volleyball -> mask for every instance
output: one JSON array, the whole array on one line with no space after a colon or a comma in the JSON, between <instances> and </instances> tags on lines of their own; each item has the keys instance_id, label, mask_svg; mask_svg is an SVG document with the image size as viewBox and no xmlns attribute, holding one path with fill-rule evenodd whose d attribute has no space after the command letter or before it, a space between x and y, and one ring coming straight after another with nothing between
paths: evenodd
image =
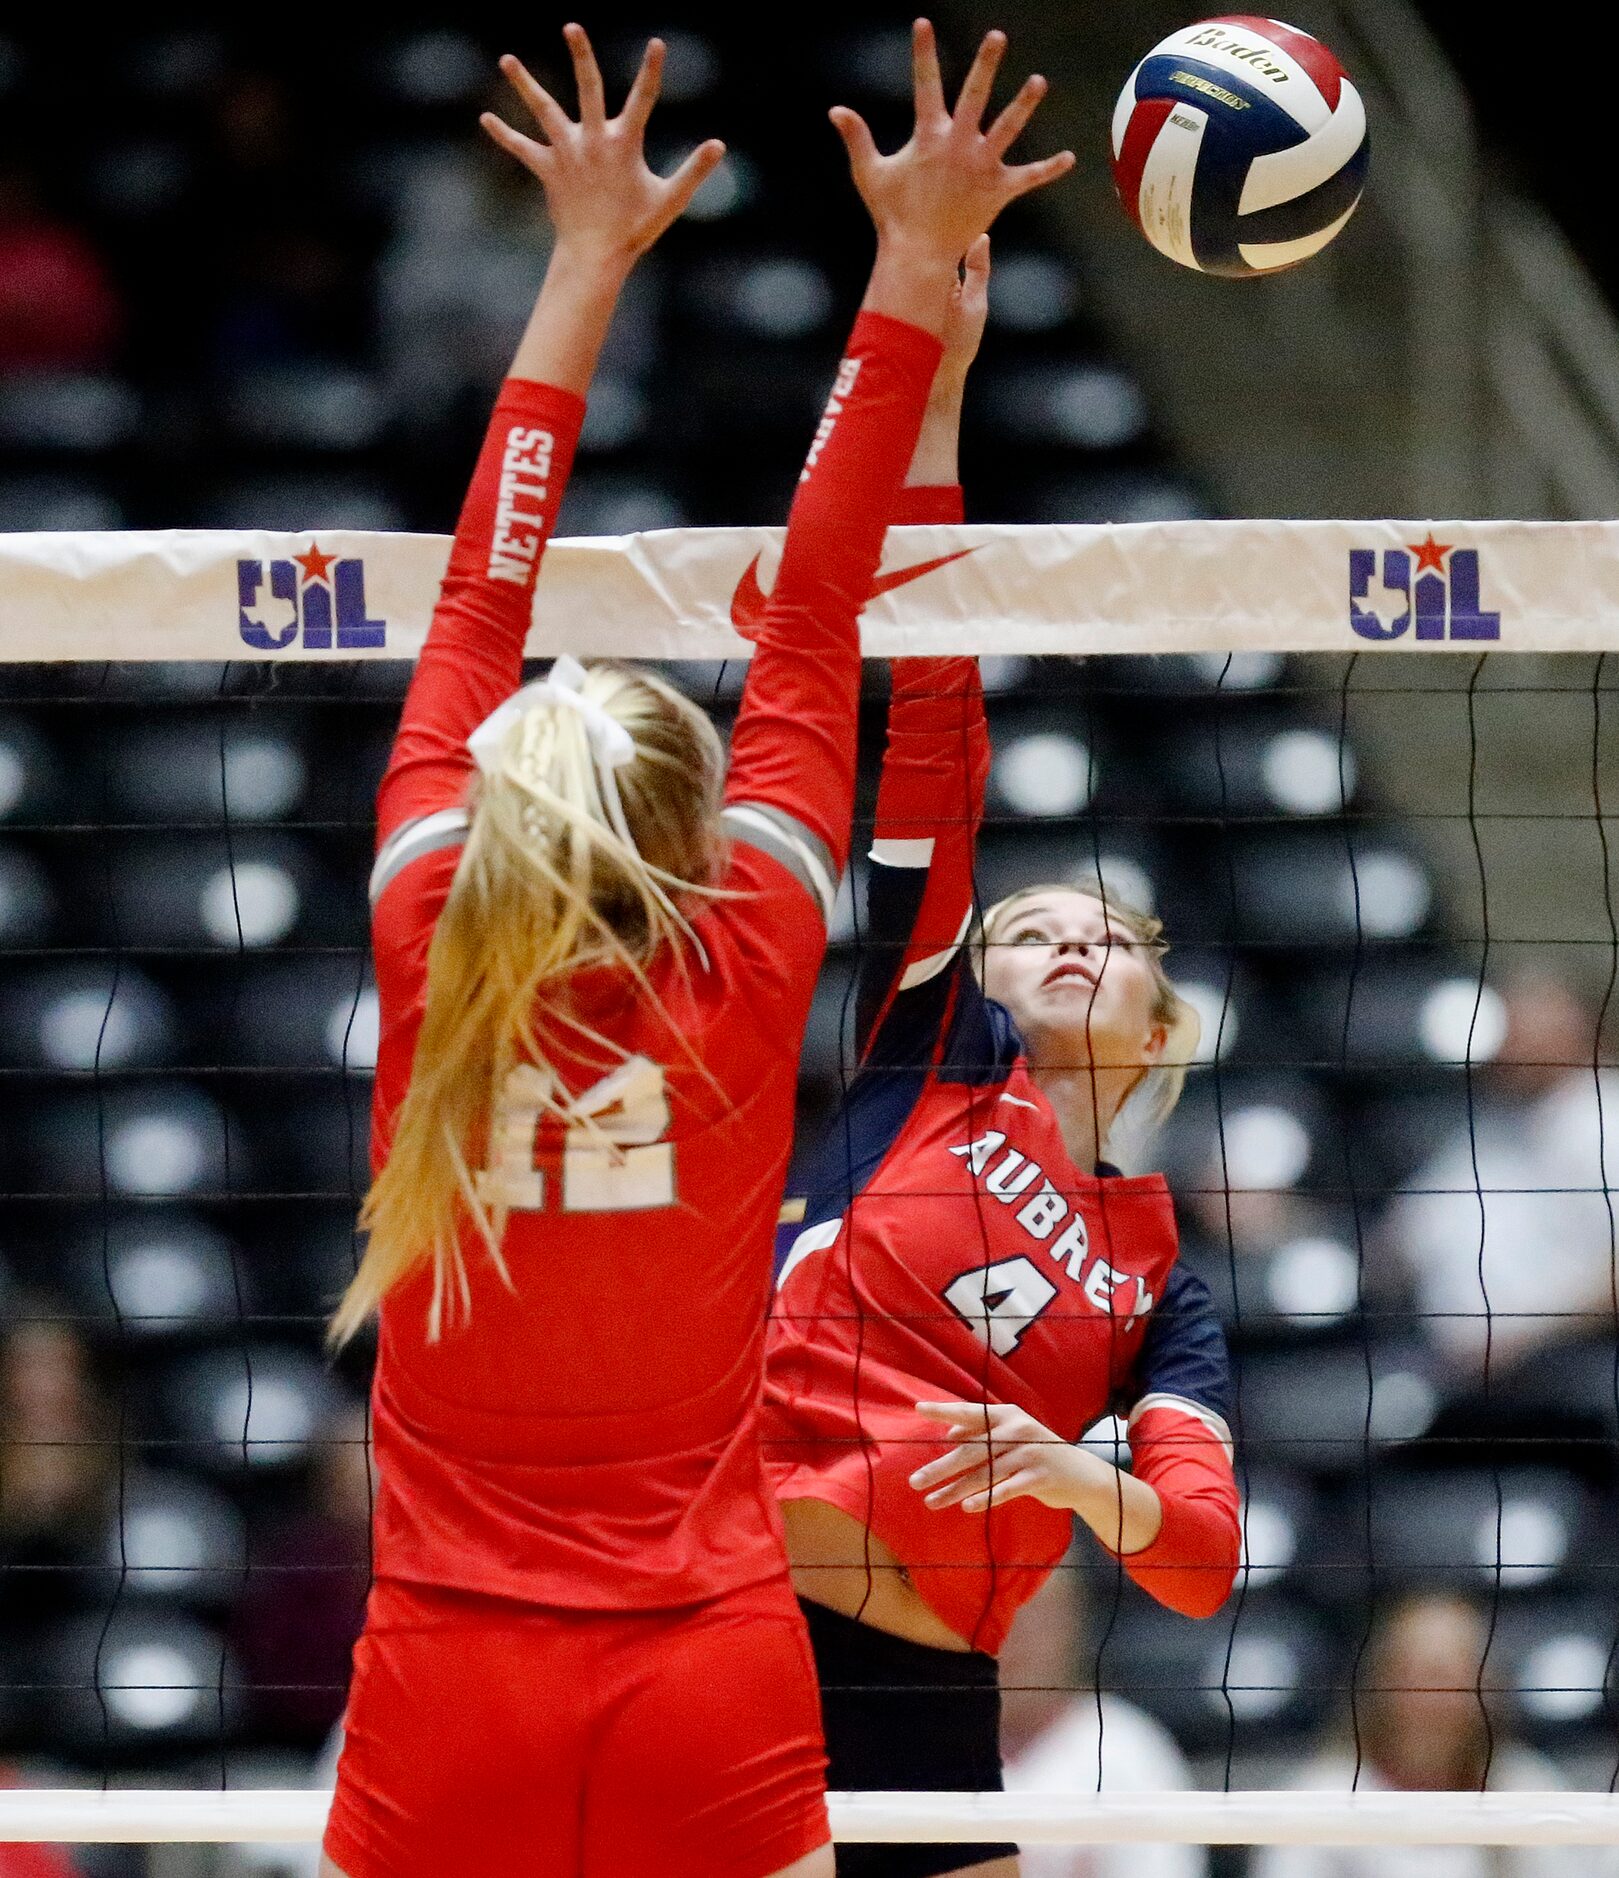
<instances>
[{"instance_id":1,"label":"volleyball","mask_svg":"<svg viewBox=\"0 0 1619 1878\"><path fill-rule=\"evenodd\" d=\"M1362 194L1370 150L1364 102L1334 54L1310 34L1267 17L1235 15L1205 20L1166 37L1139 62L1122 89L1111 124L1113 167L1120 200L1152 245L1174 262L1201 272L1230 276L1269 274L1295 266L1325 249L1349 221Z\"/></svg>"}]
</instances>

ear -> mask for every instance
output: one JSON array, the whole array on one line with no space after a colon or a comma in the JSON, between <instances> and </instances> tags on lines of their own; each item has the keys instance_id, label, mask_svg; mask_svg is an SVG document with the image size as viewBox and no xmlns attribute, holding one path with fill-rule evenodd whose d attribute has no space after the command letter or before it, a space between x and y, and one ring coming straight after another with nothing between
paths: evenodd
<instances>
[{"instance_id":1,"label":"ear","mask_svg":"<svg viewBox=\"0 0 1619 1878\"><path fill-rule=\"evenodd\" d=\"M1142 1047L1143 1065L1139 1073L1131 1083L1120 1103L1120 1109L1137 1093L1150 1071L1159 1064L1169 1041L1169 1029L1165 1025L1155 1024L1149 1031Z\"/></svg>"}]
</instances>

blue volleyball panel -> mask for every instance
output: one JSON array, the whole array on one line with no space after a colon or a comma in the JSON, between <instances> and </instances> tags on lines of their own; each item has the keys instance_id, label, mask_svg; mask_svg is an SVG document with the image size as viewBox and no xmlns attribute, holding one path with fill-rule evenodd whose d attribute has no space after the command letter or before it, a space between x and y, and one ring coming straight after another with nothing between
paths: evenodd
<instances>
[{"instance_id":1,"label":"blue volleyball panel","mask_svg":"<svg viewBox=\"0 0 1619 1878\"><path fill-rule=\"evenodd\" d=\"M1237 240L1241 243L1277 243L1297 240L1318 232L1337 220L1354 205L1364 186L1370 155L1369 135L1339 171L1299 197L1237 218Z\"/></svg>"},{"instance_id":2,"label":"blue volleyball panel","mask_svg":"<svg viewBox=\"0 0 1619 1878\"><path fill-rule=\"evenodd\" d=\"M1290 148L1306 140L1308 131L1261 88L1208 63L1183 57L1154 54L1142 62L1135 81L1136 99L1167 98L1198 106L1209 113L1212 120L1241 126L1250 158Z\"/></svg>"},{"instance_id":3,"label":"blue volleyball panel","mask_svg":"<svg viewBox=\"0 0 1619 1878\"><path fill-rule=\"evenodd\" d=\"M1218 274L1248 274L1254 272L1239 254L1242 239L1261 239L1239 234L1238 206L1251 164L1257 157L1292 148L1306 141L1309 133L1285 110L1255 86L1210 65L1194 60L1156 55L1144 61L1136 81L1136 96L1167 98L1194 105L1208 118L1197 165L1190 222L1191 246L1201 269Z\"/></svg>"}]
</instances>

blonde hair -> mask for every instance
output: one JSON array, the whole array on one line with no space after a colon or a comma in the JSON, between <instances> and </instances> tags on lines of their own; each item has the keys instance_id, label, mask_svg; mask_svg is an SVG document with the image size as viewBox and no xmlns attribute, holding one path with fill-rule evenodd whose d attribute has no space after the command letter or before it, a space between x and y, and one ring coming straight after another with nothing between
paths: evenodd
<instances>
[{"instance_id":1,"label":"blonde hair","mask_svg":"<svg viewBox=\"0 0 1619 1878\"><path fill-rule=\"evenodd\" d=\"M603 963L626 967L648 997L647 966L662 949L696 943L679 900L708 890L718 845L723 752L708 715L663 681L637 668L599 662L586 669L581 695L621 723L634 743L634 759L609 774L618 791L628 843L616 829L584 715L562 702L538 699L508 728L490 772L478 779L467 841L428 948L425 1005L408 1091L396 1115L388 1160L367 1195L359 1218L370 1244L331 1322L332 1343L346 1342L397 1285L429 1261L435 1274L427 1333L436 1339L452 1297L465 1318L471 1299L461 1235L474 1226L504 1282L511 1284L501 1249L508 1209L481 1198L474 1175L488 1150L489 1121L507 1076L519 1062L535 1065L549 1089L542 1106L561 1114L564 1102L541 1041L542 1017L611 1051L618 1050L571 1015L565 989L573 973Z\"/></svg>"},{"instance_id":2,"label":"blonde hair","mask_svg":"<svg viewBox=\"0 0 1619 1878\"><path fill-rule=\"evenodd\" d=\"M1020 889L998 901L982 917L974 945L975 967L982 980L985 947L996 942L1014 910L1028 900L1058 893L1076 893L1097 900L1109 916L1117 919L1143 948L1156 990L1150 1018L1168 1032L1164 1051L1133 1088L1113 1120L1110 1136L1128 1110L1132 1127L1147 1133L1163 1124L1175 1108L1183 1092L1187 1069L1197 1050L1202 1028L1199 1012L1177 989L1162 963L1169 950L1160 919L1118 896L1099 876L1082 876L1068 881L1036 884Z\"/></svg>"}]
</instances>

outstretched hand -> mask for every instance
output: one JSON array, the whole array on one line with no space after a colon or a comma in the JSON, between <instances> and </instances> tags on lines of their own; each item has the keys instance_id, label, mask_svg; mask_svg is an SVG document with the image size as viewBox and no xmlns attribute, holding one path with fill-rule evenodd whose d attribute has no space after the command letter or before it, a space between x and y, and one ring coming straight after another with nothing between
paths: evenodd
<instances>
[{"instance_id":1,"label":"outstretched hand","mask_svg":"<svg viewBox=\"0 0 1619 1878\"><path fill-rule=\"evenodd\" d=\"M563 28L575 75L580 115L575 122L515 56L503 56L499 65L544 135L540 140L520 132L490 111L479 119L487 134L542 182L558 244L630 262L649 249L681 213L726 153L718 139L704 142L666 179L651 171L644 154L644 132L659 91L665 48L659 39L650 40L619 116L608 118L602 77L587 34L577 23Z\"/></svg>"},{"instance_id":2,"label":"outstretched hand","mask_svg":"<svg viewBox=\"0 0 1619 1878\"><path fill-rule=\"evenodd\" d=\"M968 247L950 297L942 335L943 353L939 377L963 382L980 348L988 318L991 265L989 236L984 233Z\"/></svg>"},{"instance_id":3,"label":"outstretched hand","mask_svg":"<svg viewBox=\"0 0 1619 1878\"><path fill-rule=\"evenodd\" d=\"M908 143L891 155L881 155L863 118L849 107L835 106L830 115L848 150L854 180L876 226L880 241L896 240L946 254L954 264L1009 202L1064 175L1074 164L1072 151L1022 165L1007 164L1006 154L1044 97L1048 85L1042 76L1031 76L986 130L981 124L1006 44L1005 35L997 30L986 34L952 111L946 103L934 34L930 22L918 19L913 28L914 129Z\"/></svg>"},{"instance_id":4,"label":"outstretched hand","mask_svg":"<svg viewBox=\"0 0 1619 1878\"><path fill-rule=\"evenodd\" d=\"M968 249L959 269L952 270L940 333L942 353L907 478L911 486L937 486L959 482L959 435L967 379L982 340L987 320L990 271L990 238L982 234Z\"/></svg>"}]
</instances>

